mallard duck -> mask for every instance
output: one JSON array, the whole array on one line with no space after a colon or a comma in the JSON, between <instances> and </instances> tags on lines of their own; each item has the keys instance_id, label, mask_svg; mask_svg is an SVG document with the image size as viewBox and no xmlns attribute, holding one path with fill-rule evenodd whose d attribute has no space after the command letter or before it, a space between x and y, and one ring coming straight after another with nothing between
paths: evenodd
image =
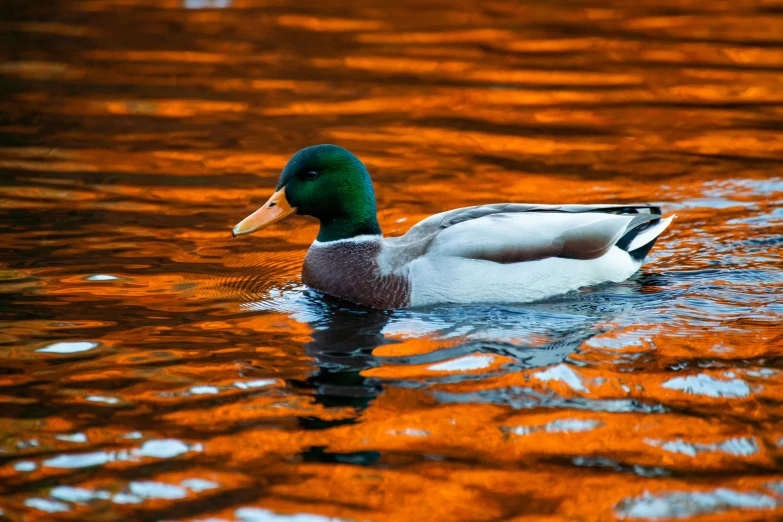
<instances>
[{"instance_id":1,"label":"mallard duck","mask_svg":"<svg viewBox=\"0 0 783 522\"><path fill-rule=\"evenodd\" d=\"M233 236L254 233L292 214L313 216L320 221L320 229L304 260L301 279L309 287L359 305L380 309L392 309L444 303L518 303L539 300L595 284L623 281L637 271L655 242L675 216L663 219L659 207L647 204L556 205L505 203L459 208L427 217L401 236L384 238L376 216L376 204L371 178L364 164L348 150L334 145L316 145L296 152L282 171L275 192L265 204L234 227Z\"/></svg>"}]
</instances>

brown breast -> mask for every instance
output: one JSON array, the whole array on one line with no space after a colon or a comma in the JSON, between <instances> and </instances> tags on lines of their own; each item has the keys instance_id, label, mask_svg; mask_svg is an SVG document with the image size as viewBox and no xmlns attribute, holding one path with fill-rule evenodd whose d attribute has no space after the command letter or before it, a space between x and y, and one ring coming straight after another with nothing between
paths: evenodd
<instances>
[{"instance_id":1,"label":"brown breast","mask_svg":"<svg viewBox=\"0 0 783 522\"><path fill-rule=\"evenodd\" d=\"M303 264L302 279L306 285L330 295L361 305L379 309L390 309L407 307L410 303L410 282L404 277L397 274L383 274L378 265L378 255L382 249L380 239L376 241L339 241L323 243L314 243L308 251Z\"/></svg>"}]
</instances>

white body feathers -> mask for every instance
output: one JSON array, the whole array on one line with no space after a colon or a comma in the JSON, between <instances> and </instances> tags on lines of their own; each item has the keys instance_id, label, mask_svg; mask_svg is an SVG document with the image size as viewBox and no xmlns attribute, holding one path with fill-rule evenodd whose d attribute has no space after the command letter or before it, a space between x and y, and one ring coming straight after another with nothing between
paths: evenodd
<instances>
[{"instance_id":1,"label":"white body feathers","mask_svg":"<svg viewBox=\"0 0 783 522\"><path fill-rule=\"evenodd\" d=\"M640 268L642 262L634 261L628 253L613 246L607 253L597 259L585 260L552 257L539 260L504 264L491 261L447 256L424 256L411 262L407 269L411 283L411 306L421 306L438 303L469 303L474 302L495 303L530 302L547 298L583 287L610 281L619 282L628 278Z\"/></svg>"}]
</instances>

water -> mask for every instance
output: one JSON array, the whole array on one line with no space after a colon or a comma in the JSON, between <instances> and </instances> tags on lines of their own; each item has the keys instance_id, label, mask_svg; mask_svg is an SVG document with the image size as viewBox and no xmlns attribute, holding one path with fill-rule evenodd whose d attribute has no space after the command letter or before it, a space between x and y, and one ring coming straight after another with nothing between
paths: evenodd
<instances>
[{"instance_id":1,"label":"water","mask_svg":"<svg viewBox=\"0 0 783 522\"><path fill-rule=\"evenodd\" d=\"M212 520L273 521L378 520L769 520L783 516L782 446L783 247L783 12L775 2L595 2L330 2L319 7L260 0L54 0L2 3L0 155L0 508L9 520ZM302 287L298 270L317 225L307 218L293 218L255 236L232 239L230 228L267 199L288 156L303 146L325 142L343 144L366 162L375 180L382 228L397 235L428 214L464 205L505 201L554 203L652 202L679 216L632 279L529 305L439 307L384 313L353 308Z\"/></svg>"}]
</instances>

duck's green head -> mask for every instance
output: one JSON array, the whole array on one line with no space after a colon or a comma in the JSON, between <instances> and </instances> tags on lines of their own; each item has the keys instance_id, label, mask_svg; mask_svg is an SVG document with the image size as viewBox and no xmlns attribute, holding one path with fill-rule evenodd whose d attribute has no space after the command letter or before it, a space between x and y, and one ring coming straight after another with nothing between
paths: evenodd
<instances>
[{"instance_id":1,"label":"duck's green head","mask_svg":"<svg viewBox=\"0 0 783 522\"><path fill-rule=\"evenodd\" d=\"M362 162L348 150L334 145L317 145L300 150L288 161L279 178L276 191L266 204L238 224L233 230L234 236L252 233L267 227L293 213L312 216L320 220L321 227L317 239L322 242L346 239L360 235L380 235L381 231L377 221L375 198L370 176Z\"/></svg>"}]
</instances>

